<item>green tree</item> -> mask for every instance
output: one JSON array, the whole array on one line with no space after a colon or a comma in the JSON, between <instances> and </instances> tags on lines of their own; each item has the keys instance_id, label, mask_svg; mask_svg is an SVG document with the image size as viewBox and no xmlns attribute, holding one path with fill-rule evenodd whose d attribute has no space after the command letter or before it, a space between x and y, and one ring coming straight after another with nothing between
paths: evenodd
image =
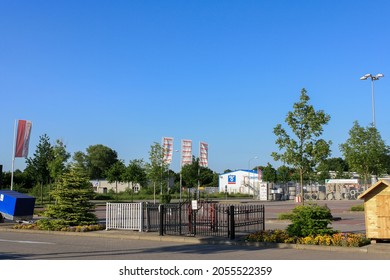
<instances>
[{"instance_id":1,"label":"green tree","mask_svg":"<svg viewBox=\"0 0 390 280\"><path fill-rule=\"evenodd\" d=\"M47 184L51 181L51 177L50 173L49 164L54 158L53 149L52 145L50 143L50 138L45 134L41 136L40 135L40 139L33 157L27 158L26 161L27 165L25 171L34 179L37 184Z\"/></svg>"},{"instance_id":2,"label":"green tree","mask_svg":"<svg viewBox=\"0 0 390 280\"><path fill-rule=\"evenodd\" d=\"M193 155L193 159L191 164L187 164L183 166L181 170L182 176L183 186L187 187L188 188L194 188L198 186L198 183L199 177L198 173L200 173L199 158L195 158Z\"/></svg>"},{"instance_id":3,"label":"green tree","mask_svg":"<svg viewBox=\"0 0 390 280\"><path fill-rule=\"evenodd\" d=\"M218 187L219 185L219 174L217 172L213 172L213 175L212 180L210 184L208 184L208 186L213 187Z\"/></svg>"},{"instance_id":4,"label":"green tree","mask_svg":"<svg viewBox=\"0 0 390 280\"><path fill-rule=\"evenodd\" d=\"M41 205L43 203L44 199L50 192L46 190L52 180L50 172L49 164L54 158L53 148L50 142L50 138L45 134L41 136L33 157L27 158L26 161L27 165L25 169L27 176L33 178L35 187L33 188L39 188L39 194L38 194L38 190L33 190L34 193L39 195L40 194Z\"/></svg>"},{"instance_id":5,"label":"green tree","mask_svg":"<svg viewBox=\"0 0 390 280\"><path fill-rule=\"evenodd\" d=\"M131 189L133 189L134 185L134 184L138 184L142 187L145 187L147 182L147 176L145 168L145 164L143 160L141 159L133 159L135 160L131 160L129 164L126 168L124 175L124 182L132 183L132 185Z\"/></svg>"},{"instance_id":6,"label":"green tree","mask_svg":"<svg viewBox=\"0 0 390 280\"><path fill-rule=\"evenodd\" d=\"M292 180L292 175L294 172L292 169L285 165L283 165L277 168L277 182L279 182L285 184L286 184Z\"/></svg>"},{"instance_id":7,"label":"green tree","mask_svg":"<svg viewBox=\"0 0 390 280\"><path fill-rule=\"evenodd\" d=\"M277 182L277 172L272 166L269 162L266 167L261 167L262 173L262 179L267 182L273 182L273 183Z\"/></svg>"},{"instance_id":8,"label":"green tree","mask_svg":"<svg viewBox=\"0 0 390 280\"><path fill-rule=\"evenodd\" d=\"M124 176L126 171L126 167L122 160L118 160L105 172L106 178L107 179L109 183L111 183L115 182L116 188L116 193L118 193L118 182L123 182L125 181Z\"/></svg>"},{"instance_id":9,"label":"green tree","mask_svg":"<svg viewBox=\"0 0 390 280\"><path fill-rule=\"evenodd\" d=\"M376 127L372 126L366 127L368 128L361 127L357 121L355 121L353 126L349 132L349 137L346 142L340 145L340 149L351 170L358 172L367 185L372 175L377 176L386 173L389 153L389 148L382 139L380 134Z\"/></svg>"},{"instance_id":10,"label":"green tree","mask_svg":"<svg viewBox=\"0 0 390 280\"><path fill-rule=\"evenodd\" d=\"M319 181L323 181L323 182L327 179L331 178L331 172L335 172L335 178L339 179L348 178L350 177L348 173L348 165L342 158L338 157L339 158L332 158L326 159L319 164L317 168L317 172L318 174L317 176Z\"/></svg>"},{"instance_id":11,"label":"green tree","mask_svg":"<svg viewBox=\"0 0 390 280\"><path fill-rule=\"evenodd\" d=\"M160 187L160 195L162 195L164 190L163 189L163 182L165 178L165 172L163 171L167 170L168 165L164 162L163 157L164 153L163 152L163 148L160 143L154 142L149 152L149 158L150 162L145 165L146 166L147 174L147 178L153 183L154 195L155 193L156 187Z\"/></svg>"},{"instance_id":12,"label":"green tree","mask_svg":"<svg viewBox=\"0 0 390 280\"><path fill-rule=\"evenodd\" d=\"M274 133L277 137L276 143L279 149L285 151L281 153L273 152L272 157L276 160L280 160L294 167L299 173L301 189L302 203L304 203L303 198L303 183L304 175L313 171L317 164L322 161L330 155L330 149L331 141L326 141L320 138L323 131L323 126L329 122L330 116L321 110L315 111L314 107L308 104L310 99L305 89L301 89L300 101L294 104L293 111L289 111L285 120L291 130L292 134L290 136L280 123L274 129Z\"/></svg>"},{"instance_id":13,"label":"green tree","mask_svg":"<svg viewBox=\"0 0 390 280\"><path fill-rule=\"evenodd\" d=\"M94 206L90 201L94 195L92 186L86 173L81 169L73 165L68 171L61 176L55 185L55 189L51 191L51 195L55 200L56 203L49 205L47 209L44 213L44 216L51 219L44 219L39 221L39 227L53 230L59 230L63 227L70 226L94 224L97 222L97 218L93 211Z\"/></svg>"},{"instance_id":14,"label":"green tree","mask_svg":"<svg viewBox=\"0 0 390 280\"><path fill-rule=\"evenodd\" d=\"M13 177L13 190L24 193L30 193L32 188L33 188L35 182L31 175L26 172L21 171L20 169L16 169L14 172ZM7 172L3 172L2 176L0 176L0 178L2 181L0 184L0 189L10 189L11 181L11 175L12 177L11 171Z\"/></svg>"},{"instance_id":15,"label":"green tree","mask_svg":"<svg viewBox=\"0 0 390 280\"><path fill-rule=\"evenodd\" d=\"M50 172L51 178L53 178L55 181L66 171L67 167L67 162L70 157L70 153L66 151L66 145L60 140L56 140L56 144L52 147L52 152L53 156L51 160L51 161L48 162L48 167Z\"/></svg>"},{"instance_id":16,"label":"green tree","mask_svg":"<svg viewBox=\"0 0 390 280\"><path fill-rule=\"evenodd\" d=\"M73 164L77 166L77 167L82 169L88 174L87 160L86 156L83 152L79 151L78 151L74 153L73 158Z\"/></svg>"},{"instance_id":17,"label":"green tree","mask_svg":"<svg viewBox=\"0 0 390 280\"><path fill-rule=\"evenodd\" d=\"M181 170L182 175L183 185L189 188L193 188L200 186L209 186L215 182L215 175L212 170L207 167L204 167L200 166L199 162L199 158L195 158L193 155L193 158L192 163L184 165ZM217 183L216 187L219 184Z\"/></svg>"},{"instance_id":18,"label":"green tree","mask_svg":"<svg viewBox=\"0 0 390 280\"><path fill-rule=\"evenodd\" d=\"M105 173L114 163L118 161L117 152L106 146L99 144L97 145L92 145L87 148L87 152L85 157L87 169L88 169L90 179L98 179L105 178Z\"/></svg>"}]
</instances>

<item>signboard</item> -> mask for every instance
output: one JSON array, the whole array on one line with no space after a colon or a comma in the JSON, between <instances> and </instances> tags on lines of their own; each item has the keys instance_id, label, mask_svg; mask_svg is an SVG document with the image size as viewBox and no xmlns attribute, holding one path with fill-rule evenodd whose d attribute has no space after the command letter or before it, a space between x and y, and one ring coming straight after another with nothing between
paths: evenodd
<instances>
[{"instance_id":1,"label":"signboard","mask_svg":"<svg viewBox=\"0 0 390 280\"><path fill-rule=\"evenodd\" d=\"M268 190L267 183L261 183L260 185L259 198L261 201L265 201L268 200Z\"/></svg>"},{"instance_id":2,"label":"signboard","mask_svg":"<svg viewBox=\"0 0 390 280\"><path fill-rule=\"evenodd\" d=\"M236 184L236 175L228 175L228 184Z\"/></svg>"},{"instance_id":3,"label":"signboard","mask_svg":"<svg viewBox=\"0 0 390 280\"><path fill-rule=\"evenodd\" d=\"M192 210L198 210L198 207L197 200L192 200L192 205L191 203L192 207Z\"/></svg>"}]
</instances>

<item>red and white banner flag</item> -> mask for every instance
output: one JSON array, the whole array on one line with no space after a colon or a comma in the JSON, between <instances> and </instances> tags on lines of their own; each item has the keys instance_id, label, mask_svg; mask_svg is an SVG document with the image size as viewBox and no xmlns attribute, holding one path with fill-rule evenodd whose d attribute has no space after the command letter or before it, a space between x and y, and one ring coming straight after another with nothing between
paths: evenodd
<instances>
[{"instance_id":1,"label":"red and white banner flag","mask_svg":"<svg viewBox=\"0 0 390 280\"><path fill-rule=\"evenodd\" d=\"M181 155L182 156L181 161L181 167L185 166L185 165L193 163L192 162L192 140L182 140Z\"/></svg>"},{"instance_id":2,"label":"red and white banner flag","mask_svg":"<svg viewBox=\"0 0 390 280\"><path fill-rule=\"evenodd\" d=\"M170 164L172 160L173 152L173 138L169 137L164 137L163 140L162 149L163 147L163 162L166 164Z\"/></svg>"},{"instance_id":3,"label":"red and white banner flag","mask_svg":"<svg viewBox=\"0 0 390 280\"><path fill-rule=\"evenodd\" d=\"M208 144L204 142L200 142L199 157L199 165L202 167L207 167L208 165Z\"/></svg>"},{"instance_id":4,"label":"red and white banner flag","mask_svg":"<svg viewBox=\"0 0 390 280\"><path fill-rule=\"evenodd\" d=\"M15 157L25 157L25 159L28 155L29 145L30 136L32 127L32 122L27 120L19 120L18 123L17 134L15 146Z\"/></svg>"}]
</instances>

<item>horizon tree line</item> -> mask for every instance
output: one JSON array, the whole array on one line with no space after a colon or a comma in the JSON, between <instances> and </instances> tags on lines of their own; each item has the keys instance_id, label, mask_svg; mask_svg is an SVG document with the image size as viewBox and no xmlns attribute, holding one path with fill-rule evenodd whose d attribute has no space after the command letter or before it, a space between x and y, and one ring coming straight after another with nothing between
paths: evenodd
<instances>
[{"instance_id":1,"label":"horizon tree line","mask_svg":"<svg viewBox=\"0 0 390 280\"><path fill-rule=\"evenodd\" d=\"M352 172L358 172L364 184L369 184L372 176L377 177L390 173L390 148L386 145L375 125L363 127L356 120L349 132L349 138L339 148L344 157L331 158L330 142L321 138L323 126L328 124L330 116L321 110L315 110L313 106L308 103L310 99L306 90L302 88L299 102L294 103L292 111L288 112L285 121L289 129L284 128L281 124L277 124L273 131L276 137L276 144L279 151L271 154L274 159L284 163L276 169L269 163L261 167L264 181L277 183L298 182L302 185L306 182L322 182L330 177L330 172L334 172L337 178L350 178ZM116 151L102 144L90 145L85 152L77 151L72 156L66 149L66 145L58 138L53 145L48 135L44 134L40 138L33 156L26 159L27 167L23 170L14 170L14 184L15 190L33 193L42 193L44 188L55 184L59 179L71 166L75 165L86 173L90 180L99 179L106 179L110 182L119 183L140 184L148 193L157 188L162 193L179 191L180 186L192 188L199 186L218 186L218 180L219 174L206 167L200 167L199 159L194 156L192 163L182 167L181 172L175 173L163 160L163 147L158 143L154 142L150 147L148 163L141 159L133 159L126 165L124 159L119 159ZM1 179L1 188L6 189L10 187L11 172L3 172ZM170 186L170 178L173 178L174 186Z\"/></svg>"}]
</instances>

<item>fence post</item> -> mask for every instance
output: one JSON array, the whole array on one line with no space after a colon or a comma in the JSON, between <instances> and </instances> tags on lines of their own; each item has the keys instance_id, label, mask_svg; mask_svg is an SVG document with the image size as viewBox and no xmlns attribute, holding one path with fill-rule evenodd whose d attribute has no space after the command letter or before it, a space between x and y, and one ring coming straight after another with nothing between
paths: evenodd
<instances>
[{"instance_id":1,"label":"fence post","mask_svg":"<svg viewBox=\"0 0 390 280\"><path fill-rule=\"evenodd\" d=\"M106 202L106 231L111 227L111 223L110 210L110 203L108 202Z\"/></svg>"},{"instance_id":2,"label":"fence post","mask_svg":"<svg viewBox=\"0 0 390 280\"><path fill-rule=\"evenodd\" d=\"M196 223L197 213L198 212L196 209L192 211L193 219L193 231L194 237L197 233L196 234L197 228L196 230L197 224Z\"/></svg>"},{"instance_id":3,"label":"fence post","mask_svg":"<svg viewBox=\"0 0 390 280\"><path fill-rule=\"evenodd\" d=\"M180 200L179 205L179 235L183 234L182 233L182 203Z\"/></svg>"},{"instance_id":4,"label":"fence post","mask_svg":"<svg viewBox=\"0 0 390 280\"><path fill-rule=\"evenodd\" d=\"M139 232L143 232L144 226L144 210L143 212L144 206L144 202L140 202L139 206L139 210L140 212L139 211L140 227Z\"/></svg>"},{"instance_id":5,"label":"fence post","mask_svg":"<svg viewBox=\"0 0 390 280\"><path fill-rule=\"evenodd\" d=\"M160 216L159 227L159 235L162 236L164 235L164 229L163 231L164 227L164 206L165 205L161 204L159 206L159 212Z\"/></svg>"},{"instance_id":6,"label":"fence post","mask_svg":"<svg viewBox=\"0 0 390 280\"><path fill-rule=\"evenodd\" d=\"M230 235L230 240L234 240L235 238L235 224L234 209L234 205L231 205L228 212L230 216L229 219L230 231L229 229Z\"/></svg>"},{"instance_id":7,"label":"fence post","mask_svg":"<svg viewBox=\"0 0 390 280\"><path fill-rule=\"evenodd\" d=\"M265 231L265 207L266 206L262 205L262 231Z\"/></svg>"}]
</instances>

